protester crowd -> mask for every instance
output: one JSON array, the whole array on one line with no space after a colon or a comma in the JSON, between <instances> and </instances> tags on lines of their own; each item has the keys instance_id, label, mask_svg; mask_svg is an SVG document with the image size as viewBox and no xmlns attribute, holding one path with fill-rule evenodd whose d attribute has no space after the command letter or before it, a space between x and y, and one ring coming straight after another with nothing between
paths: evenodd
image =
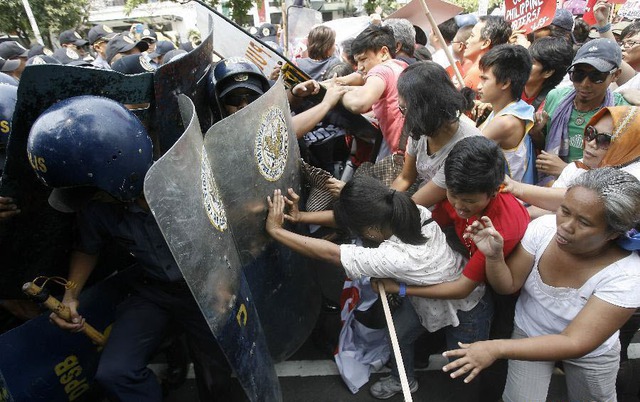
<instances>
[{"instance_id":1,"label":"protester crowd","mask_svg":"<svg viewBox=\"0 0 640 402\"><path fill-rule=\"evenodd\" d=\"M277 189L267 197L266 232L276 241L303 255L343 268L350 283L362 290L361 304L345 314L344 327L358 335L358 314L373 310L380 286L394 300L393 318L405 368L399 371L395 358L382 351L378 358L389 362L392 373L369 386L372 397L385 400L402 391L400 371L406 372L410 391L428 393L428 383L420 391L413 364L422 358L414 343L426 333L444 332L449 362L443 370L476 387L483 400L534 401L546 399L552 372L558 361L565 374L569 400L616 400L616 379L630 341L640 325L640 258L637 232L640 228L640 53L640 22L630 22L616 33L609 4L601 0L593 7L596 24L591 27L565 9L558 9L550 24L531 33L515 29L502 16L462 14L442 23L428 34L405 19L374 19L358 36L336 44L336 32L322 24L309 30L304 52L292 61L312 79L287 89L294 129L304 160L332 176L316 186L331 199L322 210L310 210L311 198L292 189ZM106 238L129 239L125 245L140 264L135 294L124 303L95 377L109 395L119 400L161 400L156 379L146 366L172 320L177 319L187 333L201 400L219 399L231 372L195 303L143 197L141 181L116 188L93 181L101 195L85 197L75 210L78 228L68 276L79 286L66 292L62 301L72 309L72 323L51 315L58 326L75 332L85 324L78 310L78 296L95 266ZM53 52L39 45L27 49L17 42L0 42L0 118L10 121L22 72L31 64L61 64L118 71L126 75L152 71L187 54L192 48L161 39L152 31L116 33L101 24L90 29L85 39L72 29L59 34L60 48ZM216 62L207 78L210 110L219 120L238 112L266 93L281 72L279 67L267 76L248 59L233 57ZM51 143L51 136L64 137L66 129L56 113L46 111L31 130L28 152L39 155L59 146L73 158L75 144ZM86 99L98 109L113 111L126 131L137 132L138 149L151 149L151 140L137 124L137 118L118 103ZM72 187L88 183L58 182L56 174L78 166L51 166L43 170L32 164L39 180L52 187ZM153 162L150 150L143 161L120 158L124 171L142 178ZM8 197L0 197L0 226L21 213L20 205ZM254 31L268 45L282 52L277 28L268 23ZM4 309L26 321L35 311L19 300L2 300ZM381 341L354 336L351 348L376 352ZM341 370L345 381L357 390L368 381ZM389 163L396 164L382 176L364 168ZM297 233L290 224L312 226L311 235ZM330 227L339 235L327 240L318 226ZM60 103L60 110L80 108L76 102ZM117 142L116 133L103 133L104 141ZM372 354L362 353L361 365L369 366ZM350 118L365 116L366 130ZM105 128L83 125L87 135ZM347 346L343 336L335 360ZM0 130L3 149L9 136ZM99 146L81 152L99 152Z\"/></svg>"}]
</instances>

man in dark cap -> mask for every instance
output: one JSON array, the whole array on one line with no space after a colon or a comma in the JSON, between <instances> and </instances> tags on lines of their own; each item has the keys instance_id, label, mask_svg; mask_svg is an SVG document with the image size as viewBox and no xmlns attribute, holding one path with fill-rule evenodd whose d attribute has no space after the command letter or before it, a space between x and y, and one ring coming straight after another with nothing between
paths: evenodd
<instances>
[{"instance_id":1,"label":"man in dark cap","mask_svg":"<svg viewBox=\"0 0 640 402\"><path fill-rule=\"evenodd\" d=\"M567 39L569 43L573 43L571 36L574 26L573 16L570 11L563 9L557 9L550 25L539 29L533 32L534 40L539 38L548 36L559 37Z\"/></svg>"},{"instance_id":2,"label":"man in dark cap","mask_svg":"<svg viewBox=\"0 0 640 402\"><path fill-rule=\"evenodd\" d=\"M7 60L19 61L19 66L11 71L6 71L7 74L11 76L17 80L19 80L23 71L26 66L26 62L28 58L28 50L21 45L15 41L6 41L1 43L0 44L0 58Z\"/></svg>"},{"instance_id":3,"label":"man in dark cap","mask_svg":"<svg viewBox=\"0 0 640 402\"><path fill-rule=\"evenodd\" d=\"M86 51L84 48L89 42L81 37L75 30L72 29L61 32L58 38L61 46L64 47L69 48L76 52L81 58L85 57Z\"/></svg>"},{"instance_id":4,"label":"man in dark cap","mask_svg":"<svg viewBox=\"0 0 640 402\"><path fill-rule=\"evenodd\" d=\"M153 72L155 69L149 62L145 56L141 54L133 54L121 57L116 61L112 64L111 68L116 71L126 74L138 74L148 72Z\"/></svg>"},{"instance_id":5,"label":"man in dark cap","mask_svg":"<svg viewBox=\"0 0 640 402\"><path fill-rule=\"evenodd\" d=\"M33 45L29 48L28 54L28 58L31 58L38 55L42 55L51 56L53 53L50 49L43 45L37 43Z\"/></svg>"},{"instance_id":6,"label":"man in dark cap","mask_svg":"<svg viewBox=\"0 0 640 402\"><path fill-rule=\"evenodd\" d=\"M21 64L19 60L7 60L3 58L0 58L0 71L4 77L0 82L1 83L5 83L5 81L9 83L14 80L17 86L17 80L10 74L14 71L19 68ZM9 78L5 78L6 75Z\"/></svg>"},{"instance_id":7,"label":"man in dark cap","mask_svg":"<svg viewBox=\"0 0 640 402\"><path fill-rule=\"evenodd\" d=\"M162 64L162 57L168 52L177 48L171 41L158 41L154 50L150 50L148 55L151 61L151 64L156 66L156 67Z\"/></svg>"},{"instance_id":8,"label":"man in dark cap","mask_svg":"<svg viewBox=\"0 0 640 402\"><path fill-rule=\"evenodd\" d=\"M120 58L126 55L142 53L148 49L148 43L143 41L136 41L132 36L127 33L120 33L109 41L106 50L106 61L111 65Z\"/></svg>"},{"instance_id":9,"label":"man in dark cap","mask_svg":"<svg viewBox=\"0 0 640 402\"><path fill-rule=\"evenodd\" d=\"M88 36L89 42L95 53L95 58L92 64L96 67L104 69L112 69L106 59L106 50L108 42L117 35L109 26L101 24L100 25L96 25L89 31Z\"/></svg>"},{"instance_id":10,"label":"man in dark cap","mask_svg":"<svg viewBox=\"0 0 640 402\"><path fill-rule=\"evenodd\" d=\"M257 31L254 36L260 39L273 49L281 53L282 53L282 49L279 45L277 35L278 31L274 25L269 23L265 23L258 27Z\"/></svg>"}]
</instances>

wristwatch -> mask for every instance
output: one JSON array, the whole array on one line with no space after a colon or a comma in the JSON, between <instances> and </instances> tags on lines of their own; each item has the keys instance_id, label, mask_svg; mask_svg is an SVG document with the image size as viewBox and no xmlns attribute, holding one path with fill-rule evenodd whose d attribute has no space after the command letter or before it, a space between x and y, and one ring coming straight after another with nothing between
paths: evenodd
<instances>
[{"instance_id":1,"label":"wristwatch","mask_svg":"<svg viewBox=\"0 0 640 402\"><path fill-rule=\"evenodd\" d=\"M398 293L400 297L405 297L406 295L406 287L407 287L406 283L400 282L399 285L399 293Z\"/></svg>"}]
</instances>

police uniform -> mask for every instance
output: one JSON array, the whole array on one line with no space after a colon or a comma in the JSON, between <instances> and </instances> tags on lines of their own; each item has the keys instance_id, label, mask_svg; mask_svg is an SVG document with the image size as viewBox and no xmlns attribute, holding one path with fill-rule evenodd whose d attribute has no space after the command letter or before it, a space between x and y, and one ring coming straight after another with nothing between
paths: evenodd
<instances>
[{"instance_id":1,"label":"police uniform","mask_svg":"<svg viewBox=\"0 0 640 402\"><path fill-rule=\"evenodd\" d=\"M131 284L131 294L118 306L117 317L103 351L95 378L111 395L119 400L142 401L162 401L161 388L154 374L147 366L150 358L158 348L170 326L177 324L185 331L191 357L193 361L200 400L205 401L223 400L230 381L230 371L228 364L191 293L165 241L153 216L135 203L109 203L98 201L90 201L77 212L77 238L75 249L86 254L98 254L107 239L113 238L128 250L136 259L138 264L131 268L137 271Z\"/></svg>"}]
</instances>

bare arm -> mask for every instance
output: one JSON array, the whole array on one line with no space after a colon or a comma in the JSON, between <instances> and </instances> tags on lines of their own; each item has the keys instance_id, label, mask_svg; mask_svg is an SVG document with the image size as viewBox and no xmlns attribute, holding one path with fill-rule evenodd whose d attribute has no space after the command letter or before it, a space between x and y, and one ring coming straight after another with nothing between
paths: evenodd
<instances>
[{"instance_id":1,"label":"bare arm","mask_svg":"<svg viewBox=\"0 0 640 402\"><path fill-rule=\"evenodd\" d=\"M282 227L285 217L284 211L285 205L285 199L279 190L274 190L273 198L267 197L269 212L267 217L266 228L267 233L277 241L298 253L308 257L325 261L341 267L340 252L340 247L332 242L300 235L287 230Z\"/></svg>"},{"instance_id":2,"label":"bare arm","mask_svg":"<svg viewBox=\"0 0 640 402\"><path fill-rule=\"evenodd\" d=\"M84 318L79 315L77 311L79 304L78 298L87 280L97 264L98 254L94 255L82 253L78 251L74 251L71 256L70 268L68 276L69 282L73 282L75 286L66 290L63 298L62 303L68 306L71 314L72 322L70 323L57 316L55 313L51 313L50 318L52 322L60 328L74 332L82 331L84 323Z\"/></svg>"},{"instance_id":3,"label":"bare arm","mask_svg":"<svg viewBox=\"0 0 640 402\"><path fill-rule=\"evenodd\" d=\"M507 149L515 147L520 141L524 135L524 122L521 120L513 116L498 116L491 120L482 130L482 135L496 142L502 149ZM515 139L517 136L517 142Z\"/></svg>"},{"instance_id":4,"label":"bare arm","mask_svg":"<svg viewBox=\"0 0 640 402\"><path fill-rule=\"evenodd\" d=\"M604 301L592 295L587 303L570 324L559 334L553 334L514 340L495 340L478 342L471 344L461 344L462 349L444 352L445 357L457 357L458 359L444 367L444 371L457 370L450 374L452 378L469 374L464 381L468 382L475 378L480 371L490 365L497 359L509 359L543 361L551 361L578 358L592 351L602 344L632 316L636 309L619 307Z\"/></svg>"},{"instance_id":5,"label":"bare arm","mask_svg":"<svg viewBox=\"0 0 640 402\"><path fill-rule=\"evenodd\" d=\"M445 199L446 197L446 189L440 187L431 181L429 181L416 192L412 197L415 203L424 206L428 208Z\"/></svg>"},{"instance_id":6,"label":"bare arm","mask_svg":"<svg viewBox=\"0 0 640 402\"><path fill-rule=\"evenodd\" d=\"M566 188L543 187L534 185L527 184L515 181L508 177L506 177L504 182L505 186L502 191L509 192L519 199L527 203L545 210L554 211L560 206L566 192Z\"/></svg>"},{"instance_id":7,"label":"bare arm","mask_svg":"<svg viewBox=\"0 0 640 402\"><path fill-rule=\"evenodd\" d=\"M307 133L317 126L317 124L321 122L329 111L332 110L342 97L351 87L333 86L328 88L322 101L318 104L307 110L292 117L292 119L294 130L298 139L303 137Z\"/></svg>"},{"instance_id":8,"label":"bare arm","mask_svg":"<svg viewBox=\"0 0 640 402\"><path fill-rule=\"evenodd\" d=\"M386 87L384 82L381 78L374 76L370 76L366 81L364 85L359 87L354 87L353 90L345 94L342 99L342 102L346 109L353 113L360 114L368 112L372 107L381 97Z\"/></svg>"},{"instance_id":9,"label":"bare arm","mask_svg":"<svg viewBox=\"0 0 640 402\"><path fill-rule=\"evenodd\" d=\"M417 177L416 162L416 157L405 153L404 158L404 164L401 173L394 180L390 187L398 191L406 191L415 181Z\"/></svg>"},{"instance_id":10,"label":"bare arm","mask_svg":"<svg viewBox=\"0 0 640 402\"><path fill-rule=\"evenodd\" d=\"M411 285L406 287L406 294L413 296L436 299L464 299L480 284L462 275L457 279L450 282L445 282L437 284L424 286ZM399 294L399 283L393 279L376 279L376 281L383 282L386 293ZM373 290L377 292L377 286L372 285Z\"/></svg>"}]
</instances>

